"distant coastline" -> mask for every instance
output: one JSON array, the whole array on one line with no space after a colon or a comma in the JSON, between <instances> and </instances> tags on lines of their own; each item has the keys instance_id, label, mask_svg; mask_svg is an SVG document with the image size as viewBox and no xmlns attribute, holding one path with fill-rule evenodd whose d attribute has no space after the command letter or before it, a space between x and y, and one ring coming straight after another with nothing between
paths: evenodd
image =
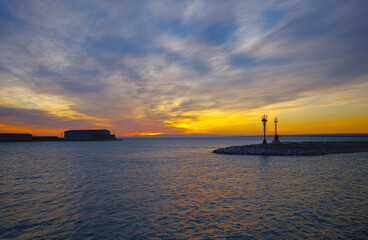
<instances>
[{"instance_id":1,"label":"distant coastline","mask_svg":"<svg viewBox=\"0 0 368 240\"><path fill-rule=\"evenodd\" d=\"M38 136L27 133L0 133L0 142L32 142L55 141L122 141L122 138L135 139L148 139L171 138L214 138L231 137L235 138L252 137L264 137L261 135L231 135L209 134L171 134L149 135L140 135L130 136L116 137L115 135L111 135L107 134L108 137L104 139L100 137L100 139L80 139L76 140L66 139L62 137L54 136ZM287 137L314 137L318 138L320 137L331 138L336 137L359 138L368 138L368 133L337 133L335 134L290 134L280 135L279 134L280 138ZM22 138L9 139L6 135L10 135L17 136L24 135ZM84 131L91 131L89 130L81 130ZM24 136L27 135L27 137Z\"/></svg>"},{"instance_id":2,"label":"distant coastline","mask_svg":"<svg viewBox=\"0 0 368 240\"><path fill-rule=\"evenodd\" d=\"M118 140L114 134L111 134L109 130L103 129L94 129L92 130L69 130L64 132L64 138L55 136L34 136L28 133L0 133L0 142L33 142L56 141L116 141Z\"/></svg>"}]
</instances>

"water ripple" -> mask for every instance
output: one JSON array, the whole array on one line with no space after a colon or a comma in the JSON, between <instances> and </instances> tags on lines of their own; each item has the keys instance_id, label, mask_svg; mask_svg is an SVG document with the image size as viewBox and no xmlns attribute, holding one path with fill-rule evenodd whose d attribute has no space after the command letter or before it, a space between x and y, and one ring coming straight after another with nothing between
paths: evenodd
<instances>
[{"instance_id":1,"label":"water ripple","mask_svg":"<svg viewBox=\"0 0 368 240\"><path fill-rule=\"evenodd\" d=\"M230 139L138 139L129 139L122 142L24 143L0 144L1 159L0 178L0 238L5 239L209 239L337 239L367 239L368 232L368 153L361 153L307 157L224 156L212 154L211 150L223 146L239 144Z\"/></svg>"}]
</instances>

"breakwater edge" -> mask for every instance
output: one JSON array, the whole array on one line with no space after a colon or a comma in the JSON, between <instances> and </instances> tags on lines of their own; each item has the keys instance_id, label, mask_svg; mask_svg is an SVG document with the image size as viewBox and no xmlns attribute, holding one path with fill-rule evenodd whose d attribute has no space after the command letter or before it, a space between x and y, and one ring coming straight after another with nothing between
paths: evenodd
<instances>
[{"instance_id":1,"label":"breakwater edge","mask_svg":"<svg viewBox=\"0 0 368 240\"><path fill-rule=\"evenodd\" d=\"M257 144L234 146L227 147L223 148L219 148L213 151L213 153L223 154L240 155L264 155L287 156L309 156L331 154L345 153L362 152L368 152L368 141L329 141L325 142L319 141L313 142L287 142L272 144Z\"/></svg>"}]
</instances>

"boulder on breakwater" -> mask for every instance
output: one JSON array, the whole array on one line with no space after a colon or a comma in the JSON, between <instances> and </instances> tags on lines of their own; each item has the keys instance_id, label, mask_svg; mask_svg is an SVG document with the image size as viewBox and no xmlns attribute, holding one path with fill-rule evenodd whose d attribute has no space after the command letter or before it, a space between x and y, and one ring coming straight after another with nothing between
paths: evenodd
<instances>
[{"instance_id":1,"label":"boulder on breakwater","mask_svg":"<svg viewBox=\"0 0 368 240\"><path fill-rule=\"evenodd\" d=\"M286 156L309 156L331 154L343 153L364 152L368 152L368 141L327 141L325 142L317 141L315 142L286 142L274 144L257 144L227 147L214 150L213 153L225 154L242 155L263 155Z\"/></svg>"}]
</instances>

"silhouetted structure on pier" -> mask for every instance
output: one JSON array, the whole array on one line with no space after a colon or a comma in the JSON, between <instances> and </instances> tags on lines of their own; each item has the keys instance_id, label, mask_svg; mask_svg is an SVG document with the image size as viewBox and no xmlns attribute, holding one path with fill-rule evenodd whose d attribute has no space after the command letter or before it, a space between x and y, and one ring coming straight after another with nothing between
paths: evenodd
<instances>
[{"instance_id":1,"label":"silhouetted structure on pier","mask_svg":"<svg viewBox=\"0 0 368 240\"><path fill-rule=\"evenodd\" d=\"M275 134L274 138L273 143L280 143L278 134L277 133L277 124L278 120L276 116L274 120L275 124Z\"/></svg>"},{"instance_id":2,"label":"silhouetted structure on pier","mask_svg":"<svg viewBox=\"0 0 368 240\"><path fill-rule=\"evenodd\" d=\"M263 127L264 135L263 144L267 144L266 135L266 127L267 119L267 115L264 114L261 118L261 120L263 123Z\"/></svg>"}]
</instances>

